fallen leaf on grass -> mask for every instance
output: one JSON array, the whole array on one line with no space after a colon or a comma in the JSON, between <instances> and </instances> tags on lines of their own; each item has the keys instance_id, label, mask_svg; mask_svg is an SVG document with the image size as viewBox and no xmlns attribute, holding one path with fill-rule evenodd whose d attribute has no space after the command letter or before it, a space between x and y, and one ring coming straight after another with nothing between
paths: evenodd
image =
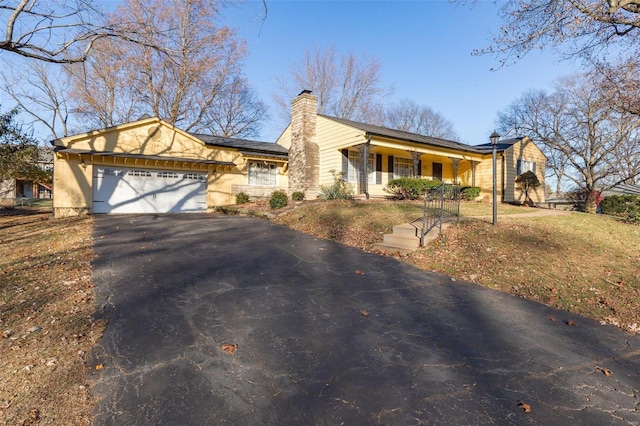
<instances>
[{"instance_id":1,"label":"fallen leaf on grass","mask_svg":"<svg viewBox=\"0 0 640 426\"><path fill-rule=\"evenodd\" d=\"M603 367L597 366L595 368L600 371L606 376L609 377L613 375L613 374L612 370Z\"/></svg>"},{"instance_id":2,"label":"fallen leaf on grass","mask_svg":"<svg viewBox=\"0 0 640 426\"><path fill-rule=\"evenodd\" d=\"M37 422L39 422L40 418L40 414L39 410L34 408L29 414L29 418L24 420L22 423L23 426L27 426L35 424Z\"/></svg>"},{"instance_id":3,"label":"fallen leaf on grass","mask_svg":"<svg viewBox=\"0 0 640 426\"><path fill-rule=\"evenodd\" d=\"M572 320L567 320L566 323L569 326L577 326L577 323Z\"/></svg>"},{"instance_id":4,"label":"fallen leaf on grass","mask_svg":"<svg viewBox=\"0 0 640 426\"><path fill-rule=\"evenodd\" d=\"M520 401L517 406L520 408L522 408L524 412L531 412L531 408L529 404L523 403L525 402Z\"/></svg>"},{"instance_id":5,"label":"fallen leaf on grass","mask_svg":"<svg viewBox=\"0 0 640 426\"><path fill-rule=\"evenodd\" d=\"M365 317L369 315L369 312L365 310L361 310L360 314L363 316L365 316Z\"/></svg>"},{"instance_id":6,"label":"fallen leaf on grass","mask_svg":"<svg viewBox=\"0 0 640 426\"><path fill-rule=\"evenodd\" d=\"M236 344L224 344L223 346L222 344L221 350L225 352L229 355L232 355L234 351L238 349L238 345Z\"/></svg>"},{"instance_id":7,"label":"fallen leaf on grass","mask_svg":"<svg viewBox=\"0 0 640 426\"><path fill-rule=\"evenodd\" d=\"M365 273L363 271L359 270L355 270L354 273L360 275L365 275Z\"/></svg>"}]
</instances>

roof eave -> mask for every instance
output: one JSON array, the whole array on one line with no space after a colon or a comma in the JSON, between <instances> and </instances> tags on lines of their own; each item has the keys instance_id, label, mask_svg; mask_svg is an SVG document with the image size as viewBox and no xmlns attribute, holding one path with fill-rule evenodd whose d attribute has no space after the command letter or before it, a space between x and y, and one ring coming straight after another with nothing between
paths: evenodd
<instances>
[{"instance_id":1,"label":"roof eave","mask_svg":"<svg viewBox=\"0 0 640 426\"><path fill-rule=\"evenodd\" d=\"M485 154L480 150L471 148L452 147L448 147L436 144L431 144L426 142L418 141L414 139L391 136L380 133L375 132L365 131L365 137L375 136L391 140L395 140L413 143L415 144L428 146L440 149L445 149L453 151L459 151L481 155Z\"/></svg>"}]
</instances>

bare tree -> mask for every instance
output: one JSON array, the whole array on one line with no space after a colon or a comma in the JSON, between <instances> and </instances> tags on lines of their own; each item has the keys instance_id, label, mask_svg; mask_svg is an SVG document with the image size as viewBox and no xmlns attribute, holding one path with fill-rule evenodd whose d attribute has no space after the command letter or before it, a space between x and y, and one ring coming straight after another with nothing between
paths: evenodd
<instances>
[{"instance_id":1,"label":"bare tree","mask_svg":"<svg viewBox=\"0 0 640 426\"><path fill-rule=\"evenodd\" d=\"M5 69L0 74L3 84L0 89L15 101L20 111L31 117L31 124L39 123L48 129L52 138L58 138L68 135L70 122L70 105L66 97L68 90L65 80L60 78L50 63L30 61L18 69Z\"/></svg>"},{"instance_id":2,"label":"bare tree","mask_svg":"<svg viewBox=\"0 0 640 426\"><path fill-rule=\"evenodd\" d=\"M268 118L267 107L258 97L245 79L238 77L230 83L232 87L225 87L222 91L225 95L217 96L211 108L204 113L203 124L199 129L212 134L230 137L254 137L258 135L263 121Z\"/></svg>"},{"instance_id":3,"label":"bare tree","mask_svg":"<svg viewBox=\"0 0 640 426\"><path fill-rule=\"evenodd\" d=\"M605 61L601 61L595 64L595 72L603 92L611 106L625 112L640 116L640 59L636 56L632 56L616 63L609 63Z\"/></svg>"},{"instance_id":4,"label":"bare tree","mask_svg":"<svg viewBox=\"0 0 640 426\"><path fill-rule=\"evenodd\" d=\"M81 112L106 126L128 121L144 114L157 116L188 131L196 131L207 129L225 132L230 137L235 132L252 133L264 117L265 108L252 93L241 71L245 50L244 42L237 39L233 29L216 25L219 3L213 0L129 0L117 10L115 15L131 16L132 20L154 28L144 38L144 43L131 43L124 41L113 43L97 43L93 53L84 64L78 65L70 74L74 83L73 95ZM213 111L223 107L235 109ZM234 121L224 121L223 117Z\"/></svg>"},{"instance_id":5,"label":"bare tree","mask_svg":"<svg viewBox=\"0 0 640 426\"><path fill-rule=\"evenodd\" d=\"M139 70L134 62L130 59L132 45L101 40L95 43L94 49L83 63L65 66L65 72L70 82L69 95L74 104L74 112L83 122L85 129L109 127L136 119L144 113L144 101L142 93L136 83L137 74Z\"/></svg>"},{"instance_id":6,"label":"bare tree","mask_svg":"<svg viewBox=\"0 0 640 426\"><path fill-rule=\"evenodd\" d=\"M546 174L546 178L551 178L544 181L555 181L555 188L554 193L558 195L562 194L566 188L564 186L568 172L568 157L558 150L549 149L544 146L542 146L547 158L546 166L545 170Z\"/></svg>"},{"instance_id":7,"label":"bare tree","mask_svg":"<svg viewBox=\"0 0 640 426\"><path fill-rule=\"evenodd\" d=\"M0 50L11 52L27 58L54 63L70 63L83 62L96 41L103 39L124 39L135 42L143 42L140 35L149 33L150 29L144 26L139 22L132 24L126 15L110 22L105 19L106 14L101 11L93 0L5 0L0 3L0 22L4 29L4 36L0 42Z\"/></svg>"},{"instance_id":8,"label":"bare tree","mask_svg":"<svg viewBox=\"0 0 640 426\"><path fill-rule=\"evenodd\" d=\"M385 111L383 125L387 127L408 132L440 138L454 140L459 139L459 135L455 131L453 123L437 112L427 106L419 106L414 101L407 99L403 99L389 106Z\"/></svg>"},{"instance_id":9,"label":"bare tree","mask_svg":"<svg viewBox=\"0 0 640 426\"><path fill-rule=\"evenodd\" d=\"M302 60L291 65L290 75L278 77L279 92L272 97L279 108L279 113L286 122L290 118L290 101L303 89L310 89L318 98L318 107L319 113L346 119L365 121L375 115L381 100L391 93L391 89L383 89L380 79L381 64L378 60L364 56L358 57L351 53L344 55L338 55L333 47L317 48L313 51L307 50Z\"/></svg>"},{"instance_id":10,"label":"bare tree","mask_svg":"<svg viewBox=\"0 0 640 426\"><path fill-rule=\"evenodd\" d=\"M606 52L609 45L616 44L618 48L630 48L637 52L638 33L640 29L640 0L518 0L505 2L499 11L503 23L490 47L476 53L499 53L501 65L514 62L532 50L546 46L552 47L567 57L595 57ZM475 1L455 0L456 3L472 3Z\"/></svg>"},{"instance_id":11,"label":"bare tree","mask_svg":"<svg viewBox=\"0 0 640 426\"><path fill-rule=\"evenodd\" d=\"M616 171L604 180L611 184L622 183L634 185L640 183L640 134L633 138L624 139L617 148L607 160L607 164L610 170Z\"/></svg>"},{"instance_id":12,"label":"bare tree","mask_svg":"<svg viewBox=\"0 0 640 426\"><path fill-rule=\"evenodd\" d=\"M598 84L586 75L576 75L559 80L554 92L550 94L540 91L533 91L526 93L499 115L500 129L504 132L529 135L537 142L541 143L548 157L559 161L550 164L559 176L565 177L577 186L590 194L597 190L602 190L637 177L637 171L631 167L621 167L616 161L627 161L640 156L640 117L611 109L607 104ZM630 154L622 154L623 149L632 147ZM625 160L622 155L632 155Z\"/></svg>"}]
</instances>

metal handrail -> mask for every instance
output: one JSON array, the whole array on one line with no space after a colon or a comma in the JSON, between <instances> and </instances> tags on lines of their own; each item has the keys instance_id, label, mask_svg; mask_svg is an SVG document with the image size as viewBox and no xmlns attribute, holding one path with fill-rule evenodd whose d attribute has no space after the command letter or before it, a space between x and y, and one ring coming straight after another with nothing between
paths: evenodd
<instances>
[{"instance_id":1,"label":"metal handrail","mask_svg":"<svg viewBox=\"0 0 640 426\"><path fill-rule=\"evenodd\" d=\"M425 235L437 226L439 226L439 231L442 232L442 224L445 217L452 216L456 216L456 222L459 221L460 205L460 186L447 184L442 184L432 190L425 193L423 207L422 228L420 232L420 246L424 247L424 239Z\"/></svg>"}]
</instances>

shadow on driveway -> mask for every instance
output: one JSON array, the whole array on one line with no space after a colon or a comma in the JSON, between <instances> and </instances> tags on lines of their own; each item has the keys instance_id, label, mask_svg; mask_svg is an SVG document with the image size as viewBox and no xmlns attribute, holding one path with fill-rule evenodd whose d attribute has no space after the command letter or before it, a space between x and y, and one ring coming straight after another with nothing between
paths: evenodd
<instances>
[{"instance_id":1,"label":"shadow on driveway","mask_svg":"<svg viewBox=\"0 0 640 426\"><path fill-rule=\"evenodd\" d=\"M640 424L640 339L610 326L472 284L451 281L445 276L421 271L391 259L315 238L266 221L250 218L185 214L152 216L96 216L94 277L100 315L109 322L92 361L105 367L93 373L93 393L99 400L95 413L96 425L312 424L316 425L409 424ZM221 345L229 343L240 346L231 356L222 351ZM531 413L517 407L520 401L531 406ZM613 371L608 377L598 367Z\"/></svg>"}]
</instances>

